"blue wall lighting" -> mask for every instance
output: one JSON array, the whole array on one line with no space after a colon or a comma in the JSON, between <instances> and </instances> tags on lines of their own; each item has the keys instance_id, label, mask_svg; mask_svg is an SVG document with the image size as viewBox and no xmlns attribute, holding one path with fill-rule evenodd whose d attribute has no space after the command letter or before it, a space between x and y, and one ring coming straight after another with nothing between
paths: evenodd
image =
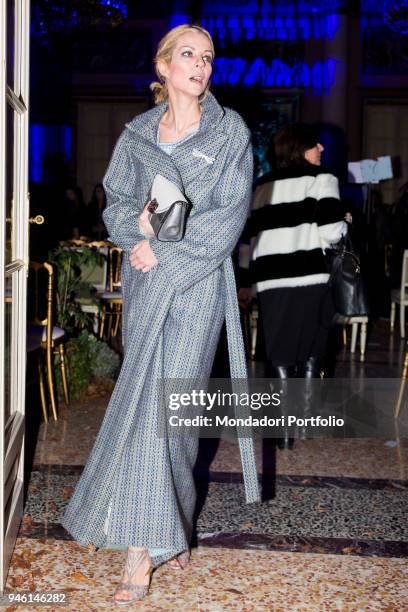
<instances>
[{"instance_id":1,"label":"blue wall lighting","mask_svg":"<svg viewBox=\"0 0 408 612\"><path fill-rule=\"evenodd\" d=\"M186 14L172 14L169 20L169 28L172 28L180 25L189 24L191 21L191 16Z\"/></svg>"},{"instance_id":2,"label":"blue wall lighting","mask_svg":"<svg viewBox=\"0 0 408 612\"><path fill-rule=\"evenodd\" d=\"M250 40L256 38L260 40L307 40L311 38L319 39L324 38L333 39L339 29L340 19L338 14L328 14L320 15L313 13L309 16L273 16L257 17L253 16L219 17L204 17L201 21L202 26L210 31L219 41L220 45L224 46L227 41L236 42L240 40Z\"/></svg>"},{"instance_id":3,"label":"blue wall lighting","mask_svg":"<svg viewBox=\"0 0 408 612\"><path fill-rule=\"evenodd\" d=\"M123 1L117 0L99 0L99 1L102 6L111 7L116 10L119 10L122 14L125 19L127 16L127 3ZM109 15L109 11L107 14Z\"/></svg>"},{"instance_id":4,"label":"blue wall lighting","mask_svg":"<svg viewBox=\"0 0 408 612\"><path fill-rule=\"evenodd\" d=\"M71 158L72 152L72 130L70 126L58 125L32 124L30 128L29 161L30 180L35 183L45 181L44 168L44 161L46 156L57 153L61 155L67 164Z\"/></svg>"},{"instance_id":5,"label":"blue wall lighting","mask_svg":"<svg viewBox=\"0 0 408 612\"><path fill-rule=\"evenodd\" d=\"M300 40L328 38L333 39L340 27L340 15L346 3L344 0L288 0L284 2L278 2L267 0L256 2L252 0L214 0L203 4L203 12L202 25L210 31L218 40L220 45L224 46L227 42L235 42L239 40L251 40L255 37L259 40Z\"/></svg>"},{"instance_id":6,"label":"blue wall lighting","mask_svg":"<svg viewBox=\"0 0 408 612\"><path fill-rule=\"evenodd\" d=\"M216 67L211 80L216 85L240 85L244 86L259 85L267 87L298 87L310 88L317 94L328 94L335 80L335 72L338 61L330 58L323 62L316 62L311 66L302 61L290 66L277 59L267 62L259 57L251 62L241 58L216 57Z\"/></svg>"},{"instance_id":7,"label":"blue wall lighting","mask_svg":"<svg viewBox=\"0 0 408 612\"><path fill-rule=\"evenodd\" d=\"M383 18L385 25L395 32L402 35L408 35L408 0L384 0Z\"/></svg>"}]
</instances>

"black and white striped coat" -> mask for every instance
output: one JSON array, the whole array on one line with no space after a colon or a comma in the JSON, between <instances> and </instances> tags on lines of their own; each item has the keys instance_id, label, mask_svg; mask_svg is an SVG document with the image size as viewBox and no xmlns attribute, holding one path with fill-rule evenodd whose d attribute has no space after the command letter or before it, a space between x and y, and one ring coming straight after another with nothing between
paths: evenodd
<instances>
[{"instance_id":1,"label":"black and white striped coat","mask_svg":"<svg viewBox=\"0 0 408 612\"><path fill-rule=\"evenodd\" d=\"M340 201L337 177L313 165L306 167L281 170L274 174L270 173L259 180L253 195L252 209L247 228L250 238L250 244L243 245L240 252L240 267L245 269L249 266L249 275L251 284L255 285L257 292L278 288L307 286L326 283L329 277L324 260L324 249L337 242L346 231L343 208Z\"/></svg>"}]
</instances>

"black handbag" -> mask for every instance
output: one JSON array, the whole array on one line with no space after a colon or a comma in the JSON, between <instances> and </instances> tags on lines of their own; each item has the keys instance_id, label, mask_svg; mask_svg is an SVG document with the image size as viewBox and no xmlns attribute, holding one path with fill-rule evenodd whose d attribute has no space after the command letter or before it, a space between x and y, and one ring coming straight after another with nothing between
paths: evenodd
<instances>
[{"instance_id":1,"label":"black handbag","mask_svg":"<svg viewBox=\"0 0 408 612\"><path fill-rule=\"evenodd\" d=\"M360 258L353 248L349 234L346 234L337 245L333 245L331 249L326 249L326 261L330 275L329 282L329 286L331 290L336 313L345 316L369 315L369 306L366 292L363 280L361 275Z\"/></svg>"},{"instance_id":2,"label":"black handbag","mask_svg":"<svg viewBox=\"0 0 408 612\"><path fill-rule=\"evenodd\" d=\"M187 219L192 207L191 203L186 201L184 194L180 191L176 185L161 175L157 174L155 178L149 196L149 200L147 206L149 213L149 220L156 237L160 241L176 242L182 240L184 236L186 227Z\"/></svg>"},{"instance_id":3,"label":"black handbag","mask_svg":"<svg viewBox=\"0 0 408 612\"><path fill-rule=\"evenodd\" d=\"M182 240L185 233L187 218L192 205L184 201L179 201L173 202L169 208L161 212L155 213L158 204L155 199L150 201L147 208L151 214L149 218L152 227L156 237L160 241L167 241L174 242Z\"/></svg>"}]
</instances>

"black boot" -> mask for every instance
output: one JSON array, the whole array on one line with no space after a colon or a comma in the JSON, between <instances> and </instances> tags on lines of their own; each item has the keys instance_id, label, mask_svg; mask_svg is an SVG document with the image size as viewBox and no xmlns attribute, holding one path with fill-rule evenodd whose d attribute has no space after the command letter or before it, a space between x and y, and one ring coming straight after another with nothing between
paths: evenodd
<instances>
[{"instance_id":1,"label":"black boot","mask_svg":"<svg viewBox=\"0 0 408 612\"><path fill-rule=\"evenodd\" d=\"M323 373L322 362L320 358L315 357L311 356L306 362L298 363L297 368L297 374L296 374L298 378L304 378L308 379L315 378L321 378Z\"/></svg>"},{"instance_id":2,"label":"black boot","mask_svg":"<svg viewBox=\"0 0 408 612\"><path fill-rule=\"evenodd\" d=\"M282 381L281 387L284 395L288 395L287 385L284 381L290 378L294 378L296 374L296 367L294 364L288 365L273 365L269 362L266 363L266 374L268 378L278 379ZM276 438L276 444L279 449L293 449L294 438L289 438L287 430L285 427L284 437L280 438Z\"/></svg>"},{"instance_id":3,"label":"black boot","mask_svg":"<svg viewBox=\"0 0 408 612\"><path fill-rule=\"evenodd\" d=\"M320 359L312 356L305 362L297 364L297 377L305 379L303 387L301 391L299 417L301 414L304 419L313 416L314 404L314 392L316 392L317 383L313 383L313 379L321 378L322 372L322 363ZM307 427L301 427L299 431L299 439L307 439Z\"/></svg>"},{"instance_id":4,"label":"black boot","mask_svg":"<svg viewBox=\"0 0 408 612\"><path fill-rule=\"evenodd\" d=\"M274 378L284 380L288 378L294 378L296 371L296 365L274 365L270 362L266 362L266 378Z\"/></svg>"}]
</instances>

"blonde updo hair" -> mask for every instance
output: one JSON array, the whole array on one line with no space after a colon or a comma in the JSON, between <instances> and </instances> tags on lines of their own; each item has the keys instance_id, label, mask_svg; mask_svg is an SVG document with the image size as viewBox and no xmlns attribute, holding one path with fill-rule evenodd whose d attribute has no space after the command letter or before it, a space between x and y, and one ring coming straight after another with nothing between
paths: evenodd
<instances>
[{"instance_id":1,"label":"blonde updo hair","mask_svg":"<svg viewBox=\"0 0 408 612\"><path fill-rule=\"evenodd\" d=\"M181 35L187 32L199 32L205 35L209 40L213 57L215 55L213 42L210 33L200 26L184 24L173 28L160 40L155 58L154 59L155 70L159 80L151 83L149 88L153 91L155 105L168 100L168 92L165 79L158 69L158 61L164 61L169 64L178 40ZM210 88L210 81L208 81L206 88L203 93L199 96L199 102L204 100Z\"/></svg>"}]
</instances>

